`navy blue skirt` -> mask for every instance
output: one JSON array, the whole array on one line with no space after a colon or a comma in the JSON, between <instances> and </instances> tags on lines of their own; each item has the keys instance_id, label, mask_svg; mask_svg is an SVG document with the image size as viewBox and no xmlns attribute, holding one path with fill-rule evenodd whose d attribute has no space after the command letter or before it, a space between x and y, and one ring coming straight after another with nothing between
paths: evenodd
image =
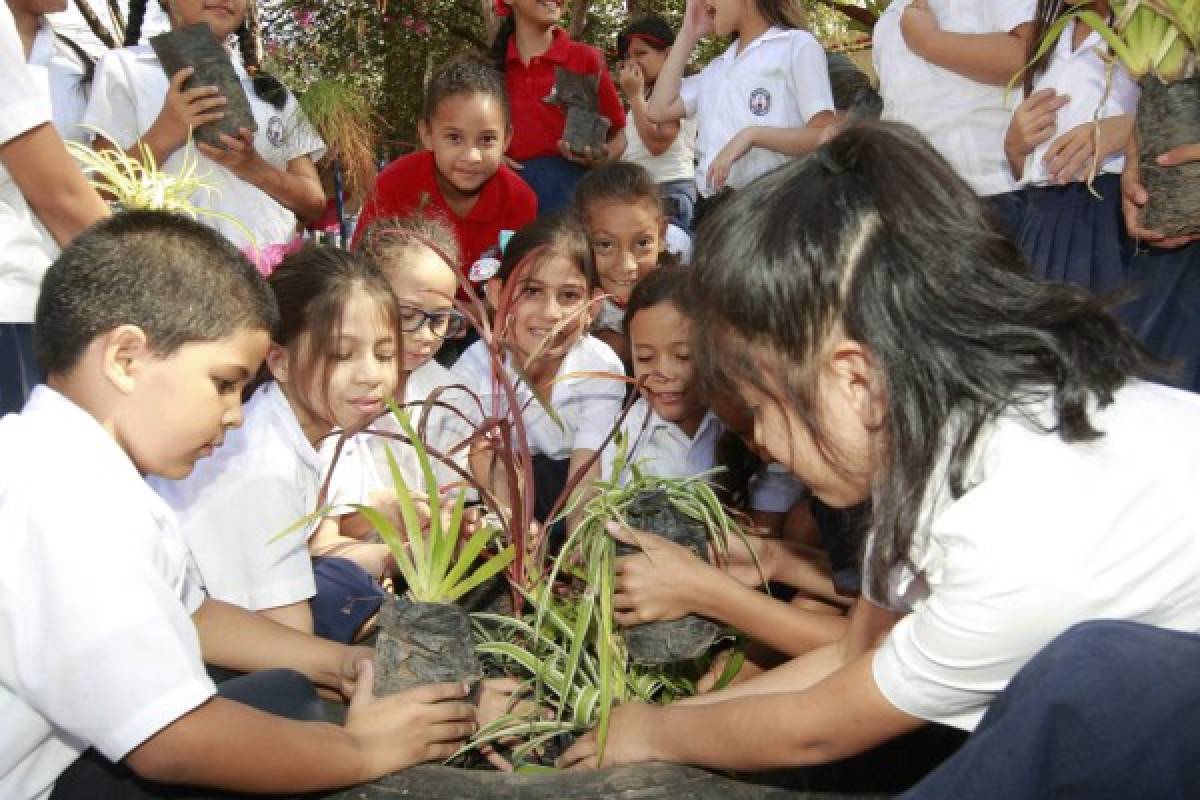
<instances>
[{"instance_id":1,"label":"navy blue skirt","mask_svg":"<svg viewBox=\"0 0 1200 800\"><path fill-rule=\"evenodd\" d=\"M1099 295L1106 295L1122 289L1127 280L1133 245L1125 231L1121 210L1119 175L1106 174L1097 177L1092 186L1099 196L1091 193L1086 184L1076 182L1065 186L1031 187L1021 191L1023 198L1017 241L1037 276L1047 281L1073 284Z\"/></svg>"},{"instance_id":2,"label":"navy blue skirt","mask_svg":"<svg viewBox=\"0 0 1200 800\"><path fill-rule=\"evenodd\" d=\"M1200 392L1200 241L1175 250L1163 250L1143 247L1133 258L1130 265L1129 285L1134 298L1117 309L1117 314L1124 324L1129 327L1162 365L1162 371L1153 373L1150 377L1181 388Z\"/></svg>"},{"instance_id":3,"label":"navy blue skirt","mask_svg":"<svg viewBox=\"0 0 1200 800\"><path fill-rule=\"evenodd\" d=\"M531 159L523 163L519 176L533 189L538 201L538 216L544 216L564 211L569 204L576 184L587 171L585 167L558 156L548 156Z\"/></svg>"}]
</instances>

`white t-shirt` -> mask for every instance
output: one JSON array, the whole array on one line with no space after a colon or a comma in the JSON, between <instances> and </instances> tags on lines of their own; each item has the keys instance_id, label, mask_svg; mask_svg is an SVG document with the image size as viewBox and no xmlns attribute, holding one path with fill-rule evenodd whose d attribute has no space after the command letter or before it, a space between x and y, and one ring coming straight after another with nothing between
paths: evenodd
<instances>
[{"instance_id":1,"label":"white t-shirt","mask_svg":"<svg viewBox=\"0 0 1200 800\"><path fill-rule=\"evenodd\" d=\"M873 673L880 690L895 707L920 718L970 730L976 726L992 700L1031 657L1074 623L1092 619L1129 620L1183 631L1200 632L1200 509L1195 500L1200 481L1200 396L1137 381L1117 392L1114 402L1091 418L1104 436L1091 442L1066 444L1054 433L1043 433L1017 412L1009 412L984 433L967 475L967 492L953 500L943 479L931 483L909 555L911 566L894 572L887 606L912 611L895 626L874 658ZM1033 418L1052 423L1046 403L1032 409Z\"/></svg>"},{"instance_id":2,"label":"white t-shirt","mask_svg":"<svg viewBox=\"0 0 1200 800\"><path fill-rule=\"evenodd\" d=\"M683 79L680 95L687 115L697 121L696 155L698 160L695 177L700 195L709 196L715 190L707 184L707 171L721 150L738 132L747 127L800 128L818 113L834 110L824 50L812 35L805 31L772 27L747 45L739 56L737 41L696 75ZM740 189L767 172L789 161L791 157L762 148L753 148L733 164L726 182L730 188Z\"/></svg>"},{"instance_id":3,"label":"white t-shirt","mask_svg":"<svg viewBox=\"0 0 1200 800\"><path fill-rule=\"evenodd\" d=\"M689 436L676 424L660 417L643 397L638 399L622 423L621 434L626 442L626 467L616 479L622 486L633 476L629 465L636 465L644 474L667 478L681 478L697 476L716 467L716 444L726 428L711 411L705 414L694 436ZM755 510L785 512L804 494L803 486L784 470L764 468L752 485L750 507ZM601 457L601 479L614 480L613 471L618 445L615 439L605 447Z\"/></svg>"},{"instance_id":4,"label":"white t-shirt","mask_svg":"<svg viewBox=\"0 0 1200 800\"><path fill-rule=\"evenodd\" d=\"M553 385L549 402L564 425L561 429L532 396L526 384L510 372L510 379L515 384L517 401L524 408L523 421L532 454L557 459L568 458L574 449L598 450L619 416L625 393L625 383L598 377L565 377L577 373L602 373L624 376L624 367L620 359L606 343L586 334L565 355L556 375L561 379ZM489 357L484 342L477 342L462 354L451 370L457 380L481 399L484 413L490 416L502 416L508 412L505 392L493 378Z\"/></svg>"},{"instance_id":5,"label":"white t-shirt","mask_svg":"<svg viewBox=\"0 0 1200 800\"><path fill-rule=\"evenodd\" d=\"M879 90L884 103L882 119L905 122L920 131L968 184L981 196L1012 191L1017 188L1004 154L1003 141L1011 114L1022 98L1019 88L1007 94L1005 87L980 83L928 62L908 49L900 29L900 17L912 0L895 0L884 10L873 31L873 64L879 79ZM927 0L941 30L966 34L1006 33L1033 19L1037 0Z\"/></svg>"},{"instance_id":6,"label":"white t-shirt","mask_svg":"<svg viewBox=\"0 0 1200 800\"><path fill-rule=\"evenodd\" d=\"M170 83L150 45L142 45L110 51L99 61L84 122L102 130L107 138L127 150L150 128L160 113ZM198 166L197 175L213 188L198 190L190 199L197 207L211 209L238 219L253 235L257 246L286 243L296 236L296 215L259 189L235 176L231 171L204 156L192 145ZM232 59L258 126L253 145L262 158L282 171L292 159L307 155L315 162L325 153L325 146L300 109L291 93L282 112L258 97L237 56ZM202 214L199 218L219 231L241 248L250 244L244 231L227 220ZM161 168L176 175L183 167L186 146L174 151Z\"/></svg>"},{"instance_id":7,"label":"white t-shirt","mask_svg":"<svg viewBox=\"0 0 1200 800\"><path fill-rule=\"evenodd\" d=\"M33 321L37 298L44 273L59 251L56 241L35 215L8 171L0 163L0 323L29 323ZM52 108L46 83L36 79L26 62L23 48L8 5L0 6L0 77L0 146L52 119Z\"/></svg>"},{"instance_id":8,"label":"white t-shirt","mask_svg":"<svg viewBox=\"0 0 1200 800\"><path fill-rule=\"evenodd\" d=\"M172 513L147 486L127 455L93 417L45 385L36 387L23 411L0 419L0 541L5 555L0 561L0 778L0 797L18 799L48 797L58 776L90 746L114 762L213 695L216 689L206 674L191 615L205 599L190 573L190 562Z\"/></svg>"},{"instance_id":9,"label":"white t-shirt","mask_svg":"<svg viewBox=\"0 0 1200 800\"><path fill-rule=\"evenodd\" d=\"M84 67L77 55L60 42L48 20L44 16L32 47L28 63L29 70L36 80L45 85L47 94L51 99L53 122L62 139L86 143L91 137L81 126L88 99L88 87L83 83Z\"/></svg>"},{"instance_id":10,"label":"white t-shirt","mask_svg":"<svg viewBox=\"0 0 1200 800\"><path fill-rule=\"evenodd\" d=\"M668 223L665 236L665 251L677 256L682 265L689 265L692 259L693 251L693 245L692 240L688 233L672 223Z\"/></svg>"},{"instance_id":11,"label":"white t-shirt","mask_svg":"<svg viewBox=\"0 0 1200 800\"><path fill-rule=\"evenodd\" d=\"M188 477L179 481L151 479L152 486L178 514L185 539L195 559L207 592L213 597L252 610L280 607L307 599L316 592L306 537L317 527L315 522L276 541L271 540L317 508L318 494L327 471L331 453L318 453L306 438L284 394L274 381L260 387L245 405L243 426L228 432L225 443L210 457L199 462ZM369 491L380 486L368 446L356 437L346 442L337 464L327 503L364 502ZM334 436L325 441L330 450L337 440Z\"/></svg>"},{"instance_id":12,"label":"white t-shirt","mask_svg":"<svg viewBox=\"0 0 1200 800\"><path fill-rule=\"evenodd\" d=\"M1041 145L1031 154L1025 172L1026 182L1036 185L1048 185L1050 180L1042 159L1056 139L1082 124L1109 117L1135 114L1141 90L1119 59L1112 59L1111 84L1107 78L1109 67L1102 57L1109 52L1100 35L1092 31L1077 50L1071 50L1076 21L1072 20L1067 25L1055 47L1044 71L1034 83L1034 91L1048 87L1070 98L1069 102L1057 112L1057 131L1054 137ZM1107 158L1099 166L1097 173L1121 174L1125 161L1123 150Z\"/></svg>"},{"instance_id":13,"label":"white t-shirt","mask_svg":"<svg viewBox=\"0 0 1200 800\"><path fill-rule=\"evenodd\" d=\"M693 179L695 172L695 156L696 122L692 117L686 117L679 121L679 130L673 142L665 151L657 155L651 154L642 141L631 114L625 129L627 144L622 159L637 164L647 170L656 183Z\"/></svg>"}]
</instances>

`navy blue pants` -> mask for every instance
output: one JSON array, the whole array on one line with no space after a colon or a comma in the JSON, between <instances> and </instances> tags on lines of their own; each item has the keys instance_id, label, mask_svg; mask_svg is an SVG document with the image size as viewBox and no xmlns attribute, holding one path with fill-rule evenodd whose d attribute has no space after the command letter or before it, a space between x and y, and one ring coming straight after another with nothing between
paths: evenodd
<instances>
[{"instance_id":1,"label":"navy blue pants","mask_svg":"<svg viewBox=\"0 0 1200 800\"><path fill-rule=\"evenodd\" d=\"M335 557L320 557L313 560L316 594L309 600L314 622L314 634L320 637L346 644L354 642L366 623L377 613L388 593L361 566L347 559Z\"/></svg>"},{"instance_id":2,"label":"navy blue pants","mask_svg":"<svg viewBox=\"0 0 1200 800\"><path fill-rule=\"evenodd\" d=\"M0 323L0 416L6 413L20 411L35 385L43 381L42 373L34 354L32 342L33 324Z\"/></svg>"},{"instance_id":3,"label":"navy blue pants","mask_svg":"<svg viewBox=\"0 0 1200 800\"><path fill-rule=\"evenodd\" d=\"M1200 635L1173 632L1131 622L1097 621L1079 624L1057 638L1029 662L993 703L981 723L962 748L903 797L909 800L1005 800L1040 797L1110 800L1191 798L1200 795Z\"/></svg>"},{"instance_id":4,"label":"navy blue pants","mask_svg":"<svg viewBox=\"0 0 1200 800\"><path fill-rule=\"evenodd\" d=\"M247 795L195 788L163 785L139 779L123 762L114 764L93 749L89 749L59 777L50 796L50 800L156 800L166 798L174 800L233 800ZM309 681L299 673L289 670L269 670L236 677L218 684L218 695L275 715L297 720L324 721L325 717L321 703Z\"/></svg>"},{"instance_id":5,"label":"navy blue pants","mask_svg":"<svg viewBox=\"0 0 1200 800\"><path fill-rule=\"evenodd\" d=\"M528 160L522 164L522 170L517 174L533 189L538 201L538 216L544 216L564 211L569 204L576 184L587 171L585 167L558 156L548 156Z\"/></svg>"}]
</instances>

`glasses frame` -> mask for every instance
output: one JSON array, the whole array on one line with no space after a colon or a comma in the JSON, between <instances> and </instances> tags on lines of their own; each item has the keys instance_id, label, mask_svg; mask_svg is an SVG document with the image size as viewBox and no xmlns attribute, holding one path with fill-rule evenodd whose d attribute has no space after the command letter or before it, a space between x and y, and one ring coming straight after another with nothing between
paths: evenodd
<instances>
[{"instance_id":1,"label":"glasses frame","mask_svg":"<svg viewBox=\"0 0 1200 800\"><path fill-rule=\"evenodd\" d=\"M399 322L402 333L413 334L427 326L431 334L443 340L460 336L466 329L467 321L463 314L454 309L441 309L432 312L426 311L420 307L405 303L399 303L401 314ZM419 320L412 326L403 319L406 314L420 314ZM439 332L434 324L440 319L446 320L446 329Z\"/></svg>"}]
</instances>

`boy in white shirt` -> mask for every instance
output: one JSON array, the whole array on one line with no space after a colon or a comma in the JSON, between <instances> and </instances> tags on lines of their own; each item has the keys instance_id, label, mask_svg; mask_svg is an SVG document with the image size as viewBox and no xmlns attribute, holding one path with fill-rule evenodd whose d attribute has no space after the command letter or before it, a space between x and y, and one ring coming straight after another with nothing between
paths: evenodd
<instances>
[{"instance_id":1,"label":"boy in white shirt","mask_svg":"<svg viewBox=\"0 0 1200 800\"><path fill-rule=\"evenodd\" d=\"M145 474L181 479L241 421L240 391L264 356L278 314L265 286L249 264L212 230L179 216L136 211L96 226L69 247L48 271L36 314L38 355L50 383L37 389L23 413L0 421L0 537L7 555L0 567L0 797L96 797L120 791L160 797L168 789L148 782L183 783L246 792L300 792L351 784L430 758L448 756L474 727L469 705L431 702L465 697L463 685L436 685L377 701L371 697L372 671L368 652L308 637L200 593L172 514L142 481ZM204 663L244 672L286 666L352 699L346 727L283 719L217 695ZM269 695L307 690L293 672L264 678ZM312 707L302 691L293 708Z\"/></svg>"}]
</instances>

